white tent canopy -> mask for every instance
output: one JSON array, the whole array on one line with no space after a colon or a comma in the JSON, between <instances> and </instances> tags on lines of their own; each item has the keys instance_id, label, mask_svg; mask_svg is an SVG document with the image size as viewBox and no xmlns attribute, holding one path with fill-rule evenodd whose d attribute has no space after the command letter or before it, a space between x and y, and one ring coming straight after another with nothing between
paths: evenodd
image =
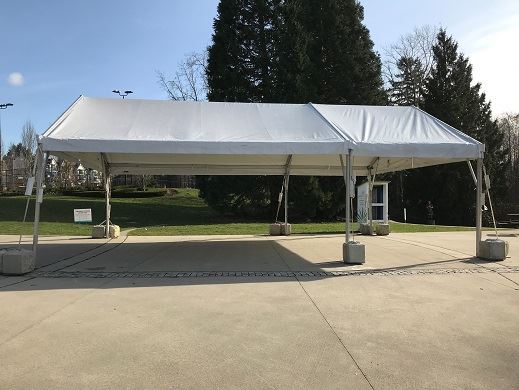
<instances>
[{"instance_id":1,"label":"white tent canopy","mask_svg":"<svg viewBox=\"0 0 519 390\"><path fill-rule=\"evenodd\" d=\"M377 173L462 161L477 160L477 194L482 194L482 161L484 145L415 107L389 107L307 104L227 103L142 100L97 99L80 96L40 138L36 178L38 198L36 203L33 247L36 254L40 205L43 195L43 157L49 153L71 160L80 160L84 166L103 171L106 191L106 217L105 236L109 237L110 215L110 189L111 175L118 174L265 175L284 175L285 229L287 228L288 175L344 176L347 194L352 194L352 175L366 175L371 179ZM476 196L476 250L478 254L481 237L481 196ZM346 207L346 237L344 259L349 259L349 241L350 207ZM345 195L345 203L349 205L349 195Z\"/></svg>"},{"instance_id":2,"label":"white tent canopy","mask_svg":"<svg viewBox=\"0 0 519 390\"><path fill-rule=\"evenodd\" d=\"M484 145L415 107L352 106L340 105L192 102L127 99L97 99L81 96L41 137L40 142L43 150L70 160L81 160L83 165L99 170L103 168L103 158L113 174L224 174L229 175L284 174L287 157L292 154L291 175L342 176L339 156L352 151L354 173L363 176L378 157L378 173L480 158L484 151Z\"/></svg>"}]
</instances>

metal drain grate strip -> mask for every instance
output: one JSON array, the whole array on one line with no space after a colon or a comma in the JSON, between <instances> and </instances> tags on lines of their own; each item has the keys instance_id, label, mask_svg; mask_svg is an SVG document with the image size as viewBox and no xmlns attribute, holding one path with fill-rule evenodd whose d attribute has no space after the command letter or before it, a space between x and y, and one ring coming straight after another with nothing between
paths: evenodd
<instances>
[{"instance_id":1,"label":"metal drain grate strip","mask_svg":"<svg viewBox=\"0 0 519 390\"><path fill-rule=\"evenodd\" d=\"M313 278L317 278L341 276L355 276L359 277L366 276L401 276L424 275L470 274L495 273L519 273L519 267L495 268L493 269L480 267L478 268L459 268L437 269L408 269L370 270L348 271L277 271L273 272L265 271L212 271L196 272L198 271L168 272L161 271L147 272L104 272L64 271L32 272L29 276L44 278L142 278L146 279L157 278L204 278L239 277L270 278L274 277L293 278L291 277L303 278L308 277Z\"/></svg>"}]
</instances>

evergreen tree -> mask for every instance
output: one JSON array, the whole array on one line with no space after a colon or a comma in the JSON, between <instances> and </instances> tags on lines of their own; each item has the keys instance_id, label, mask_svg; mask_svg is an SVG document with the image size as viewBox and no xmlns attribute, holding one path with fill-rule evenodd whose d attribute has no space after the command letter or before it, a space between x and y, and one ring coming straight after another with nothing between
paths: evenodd
<instances>
[{"instance_id":1,"label":"evergreen tree","mask_svg":"<svg viewBox=\"0 0 519 390\"><path fill-rule=\"evenodd\" d=\"M268 102L274 100L275 68L277 53L276 39L281 11L281 0L221 0L218 6L218 12L214 24L214 31L211 45L208 49L207 70L208 100L213 101L252 102ZM210 205L218 209L244 214L257 215L267 212L272 213L278 190L273 189L282 181L278 178L261 176L239 176L237 177L214 176L210 177L198 177L197 182L203 196Z\"/></svg>"},{"instance_id":2,"label":"evergreen tree","mask_svg":"<svg viewBox=\"0 0 519 390\"><path fill-rule=\"evenodd\" d=\"M381 73L381 62L379 56L375 53L368 29L363 25L364 9L357 0L323 0L319 1L287 0L285 3L280 34L278 95L281 101L300 103L312 102L330 104L385 104L386 100Z\"/></svg>"},{"instance_id":3,"label":"evergreen tree","mask_svg":"<svg viewBox=\"0 0 519 390\"><path fill-rule=\"evenodd\" d=\"M214 23L213 43L208 50L207 74L209 91L208 96L210 101L263 102L272 100L275 77L273 70L273 61L276 57L276 47L274 43L278 16L280 11L280 0L221 0L218 7L218 13Z\"/></svg>"},{"instance_id":4,"label":"evergreen tree","mask_svg":"<svg viewBox=\"0 0 519 390\"><path fill-rule=\"evenodd\" d=\"M484 163L491 178L494 196L498 198L503 195L505 183L501 174L507 165L506 151L503 144L503 134L499 129L496 121L492 119L491 110L479 83L473 84L471 66L463 54L458 53L458 44L442 30L438 33L437 44L433 47L434 57L434 68L427 82L423 108L429 113L485 144L486 148ZM426 168L409 173L407 193L412 215L419 219L425 215L425 205L428 200L433 201L437 222L448 224L470 224L474 222L474 206L475 200L474 185L465 162L446 166Z\"/></svg>"},{"instance_id":5,"label":"evergreen tree","mask_svg":"<svg viewBox=\"0 0 519 390\"><path fill-rule=\"evenodd\" d=\"M355 104L383 104L387 102L381 74L381 62L379 56L374 52L368 29L363 25L364 11L359 2L354 0L323 0L319 1L287 0L283 10L282 25L280 31L280 40L277 91L276 95L280 101L294 103ZM291 181L292 190L292 211L304 210L307 217L323 219L334 218L344 207L344 184L342 178L326 177L305 178L301 177Z\"/></svg>"},{"instance_id":6,"label":"evergreen tree","mask_svg":"<svg viewBox=\"0 0 519 390\"><path fill-rule=\"evenodd\" d=\"M422 104L424 90L420 83L421 76L423 73L422 64L420 60L412 57L403 57L398 60L397 66L398 72L393 80L391 80L390 96L390 100L392 104L403 106L413 105L419 108Z\"/></svg>"},{"instance_id":7,"label":"evergreen tree","mask_svg":"<svg viewBox=\"0 0 519 390\"><path fill-rule=\"evenodd\" d=\"M386 100L381 74L381 62L373 47L367 28L363 24L363 7L355 0L284 0L221 0L214 26L213 42L208 51L208 100L221 101L357 104L384 104ZM280 177L257 177L235 178L212 177L199 179L203 196L212 204L228 210L266 210L265 205L270 204L270 213L275 207L281 181ZM344 206L344 186L341 178L315 178L293 177L290 182L290 198L291 215L309 218L333 218ZM262 199L251 196L250 188L256 188Z\"/></svg>"},{"instance_id":8,"label":"evergreen tree","mask_svg":"<svg viewBox=\"0 0 519 390\"><path fill-rule=\"evenodd\" d=\"M419 58L403 56L396 61L397 73L390 78L389 99L392 104L403 106L414 106L419 107L423 105L424 81L424 66ZM400 221L404 221L404 217L403 210L405 207L404 201L405 189L404 185L408 172L404 171L383 174L380 178L391 182L389 189L388 200L389 213L394 220Z\"/></svg>"}]
</instances>

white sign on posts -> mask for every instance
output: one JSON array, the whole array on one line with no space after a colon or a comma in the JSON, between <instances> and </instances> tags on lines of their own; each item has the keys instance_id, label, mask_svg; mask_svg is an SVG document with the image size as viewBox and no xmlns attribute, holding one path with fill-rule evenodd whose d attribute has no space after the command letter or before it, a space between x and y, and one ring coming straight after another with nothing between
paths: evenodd
<instances>
[{"instance_id":1,"label":"white sign on posts","mask_svg":"<svg viewBox=\"0 0 519 390\"><path fill-rule=\"evenodd\" d=\"M74 223L91 223L92 221L92 213L91 209L74 209Z\"/></svg>"}]
</instances>

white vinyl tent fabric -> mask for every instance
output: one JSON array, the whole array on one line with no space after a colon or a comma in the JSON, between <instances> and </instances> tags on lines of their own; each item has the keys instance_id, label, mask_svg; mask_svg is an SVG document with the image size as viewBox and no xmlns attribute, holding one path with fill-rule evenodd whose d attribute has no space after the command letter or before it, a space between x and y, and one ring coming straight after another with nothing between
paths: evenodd
<instances>
[{"instance_id":1,"label":"white vinyl tent fabric","mask_svg":"<svg viewBox=\"0 0 519 390\"><path fill-rule=\"evenodd\" d=\"M35 255L38 242L39 209L43 198L43 162L49 153L103 171L106 203L105 236L109 238L111 176L120 174L243 175L284 175L285 229L287 222L287 209L288 177L293 175L343 176L347 194L352 193L353 175L367 175L371 182L378 173L463 161L477 160L476 233L476 253L479 254L479 244L481 240L482 164L484 145L415 107L349 106L345 105L190 102L125 99L97 99L80 96L39 139L37 194L33 240L33 250ZM350 245L350 207L346 207L345 245ZM349 195L345 196L345 203L349 204Z\"/></svg>"},{"instance_id":2,"label":"white vinyl tent fabric","mask_svg":"<svg viewBox=\"0 0 519 390\"><path fill-rule=\"evenodd\" d=\"M69 160L80 160L84 166L100 170L108 163L111 174L171 174L284 175L287 158L292 155L290 175L343 176L339 156L352 153L354 174L365 175L376 159L379 173L481 158L484 151L484 145L415 107L351 106L343 105L243 103L192 102L128 99L100 99L81 96L72 105L39 139L42 150Z\"/></svg>"}]
</instances>

